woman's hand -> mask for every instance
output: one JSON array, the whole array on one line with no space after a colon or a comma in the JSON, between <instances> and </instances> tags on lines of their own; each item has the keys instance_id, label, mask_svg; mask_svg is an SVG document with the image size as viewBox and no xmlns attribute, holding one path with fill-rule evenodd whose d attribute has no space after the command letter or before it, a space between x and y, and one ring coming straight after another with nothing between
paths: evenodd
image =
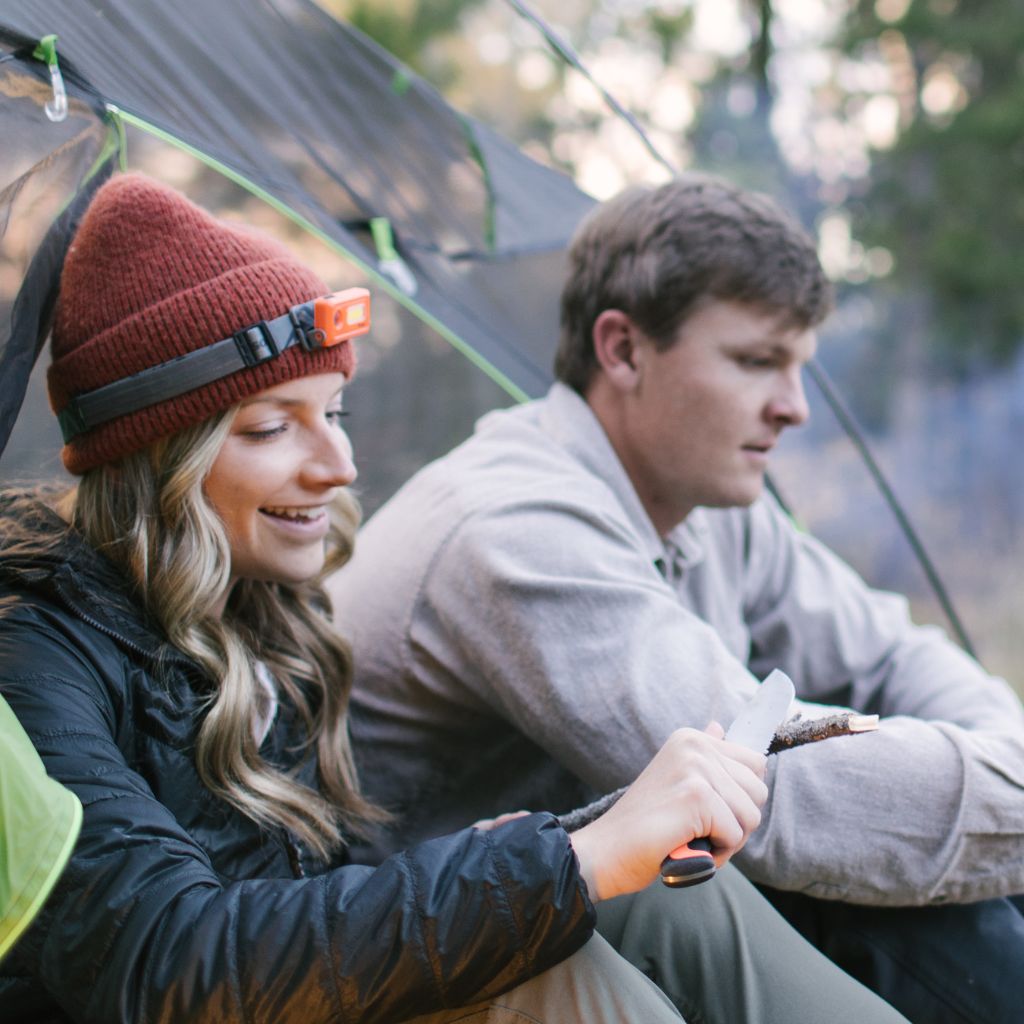
<instances>
[{"instance_id":1,"label":"woman's hand","mask_svg":"<svg viewBox=\"0 0 1024 1024\"><path fill-rule=\"evenodd\" d=\"M593 900L605 899L644 888L658 876L661 861L673 849L699 837L710 837L715 864L720 867L743 846L751 832L758 826L768 793L764 780L766 757L722 739L723 730L714 722L703 732L687 728L674 732L629 789L603 816L572 835L572 842Z\"/></svg>"},{"instance_id":2,"label":"woman's hand","mask_svg":"<svg viewBox=\"0 0 1024 1024\"><path fill-rule=\"evenodd\" d=\"M481 830L488 831L508 822L528 815L532 812L526 810L505 813L491 819L482 819L475 822L471 827Z\"/></svg>"}]
</instances>

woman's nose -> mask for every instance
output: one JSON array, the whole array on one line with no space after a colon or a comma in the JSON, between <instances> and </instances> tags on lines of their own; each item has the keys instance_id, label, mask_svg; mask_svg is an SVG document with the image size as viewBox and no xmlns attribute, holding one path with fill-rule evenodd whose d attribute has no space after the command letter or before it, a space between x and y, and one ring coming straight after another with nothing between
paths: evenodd
<instances>
[{"instance_id":1,"label":"woman's nose","mask_svg":"<svg viewBox=\"0 0 1024 1024\"><path fill-rule=\"evenodd\" d=\"M316 451L307 469L313 479L321 486L345 487L351 485L357 477L357 471L353 458L352 446L347 434L338 427L327 425L317 438Z\"/></svg>"}]
</instances>

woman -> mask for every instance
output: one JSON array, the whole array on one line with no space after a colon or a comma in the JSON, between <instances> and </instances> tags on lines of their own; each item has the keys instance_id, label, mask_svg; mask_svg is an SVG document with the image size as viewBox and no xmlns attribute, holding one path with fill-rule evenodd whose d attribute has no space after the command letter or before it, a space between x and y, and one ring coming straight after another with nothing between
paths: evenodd
<instances>
[{"instance_id":1,"label":"woman","mask_svg":"<svg viewBox=\"0 0 1024 1024\"><path fill-rule=\"evenodd\" d=\"M65 436L64 463L82 481L70 495L48 501L8 494L0 512L0 686L54 776L80 797L85 813L75 853L49 901L3 965L0 1001L11 1020L401 1021L426 1013L434 1020L660 1021L680 1019L658 990L593 935L593 901L641 888L655 878L663 853L697 835L709 834L722 865L756 825L765 795L762 757L692 730L676 734L614 810L569 838L549 814L526 815L423 844L372 868L346 863L345 841L383 816L359 796L345 731L348 651L331 633L319 578L350 550L357 515L346 489L356 475L340 421L342 389L355 368L351 335L367 327L366 297L357 291L315 310L326 287L274 241L213 219L175 192L139 176L124 174L102 187L83 219L63 271L48 384Z\"/></svg>"}]
</instances>

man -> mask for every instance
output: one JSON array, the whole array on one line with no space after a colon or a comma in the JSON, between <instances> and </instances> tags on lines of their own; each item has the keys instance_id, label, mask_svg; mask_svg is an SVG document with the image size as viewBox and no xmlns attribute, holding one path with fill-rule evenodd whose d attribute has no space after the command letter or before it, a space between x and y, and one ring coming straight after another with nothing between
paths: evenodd
<instances>
[{"instance_id":1,"label":"man","mask_svg":"<svg viewBox=\"0 0 1024 1024\"><path fill-rule=\"evenodd\" d=\"M418 777L418 799L395 807L412 832L435 832L506 807L545 806L556 811L630 781L672 727L730 720L763 676L778 666L794 678L802 712L819 715L835 704L885 716L877 733L813 744L769 760L770 797L763 823L736 862L752 880L783 892L774 897L807 934L916 1021L1012 1021L1024 1001L1024 920L1010 895L1024 892L1024 714L1017 698L935 630L913 626L902 598L873 591L823 546L796 530L762 488L770 453L782 432L808 417L800 373L816 349L815 329L828 313L829 291L810 239L771 202L710 179L684 178L658 188L635 188L596 209L581 226L571 248L554 387L544 400L484 418L472 439L416 476L367 524L337 595L338 617L354 638L358 675L354 726L367 780L383 800Z\"/></svg>"}]
</instances>

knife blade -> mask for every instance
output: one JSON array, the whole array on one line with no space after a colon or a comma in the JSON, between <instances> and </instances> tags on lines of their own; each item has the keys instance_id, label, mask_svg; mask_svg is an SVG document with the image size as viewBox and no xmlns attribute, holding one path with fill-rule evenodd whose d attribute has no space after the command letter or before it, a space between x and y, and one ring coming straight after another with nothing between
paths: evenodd
<instances>
[{"instance_id":1,"label":"knife blade","mask_svg":"<svg viewBox=\"0 0 1024 1024\"><path fill-rule=\"evenodd\" d=\"M776 668L768 675L725 733L725 740L741 745L762 754L766 753L777 728L786 718L795 693L794 686L788 675ZM698 838L673 850L661 864L661 877L664 884L670 887L679 888L695 885L712 877L716 869L710 853L711 846L709 838Z\"/></svg>"}]
</instances>

